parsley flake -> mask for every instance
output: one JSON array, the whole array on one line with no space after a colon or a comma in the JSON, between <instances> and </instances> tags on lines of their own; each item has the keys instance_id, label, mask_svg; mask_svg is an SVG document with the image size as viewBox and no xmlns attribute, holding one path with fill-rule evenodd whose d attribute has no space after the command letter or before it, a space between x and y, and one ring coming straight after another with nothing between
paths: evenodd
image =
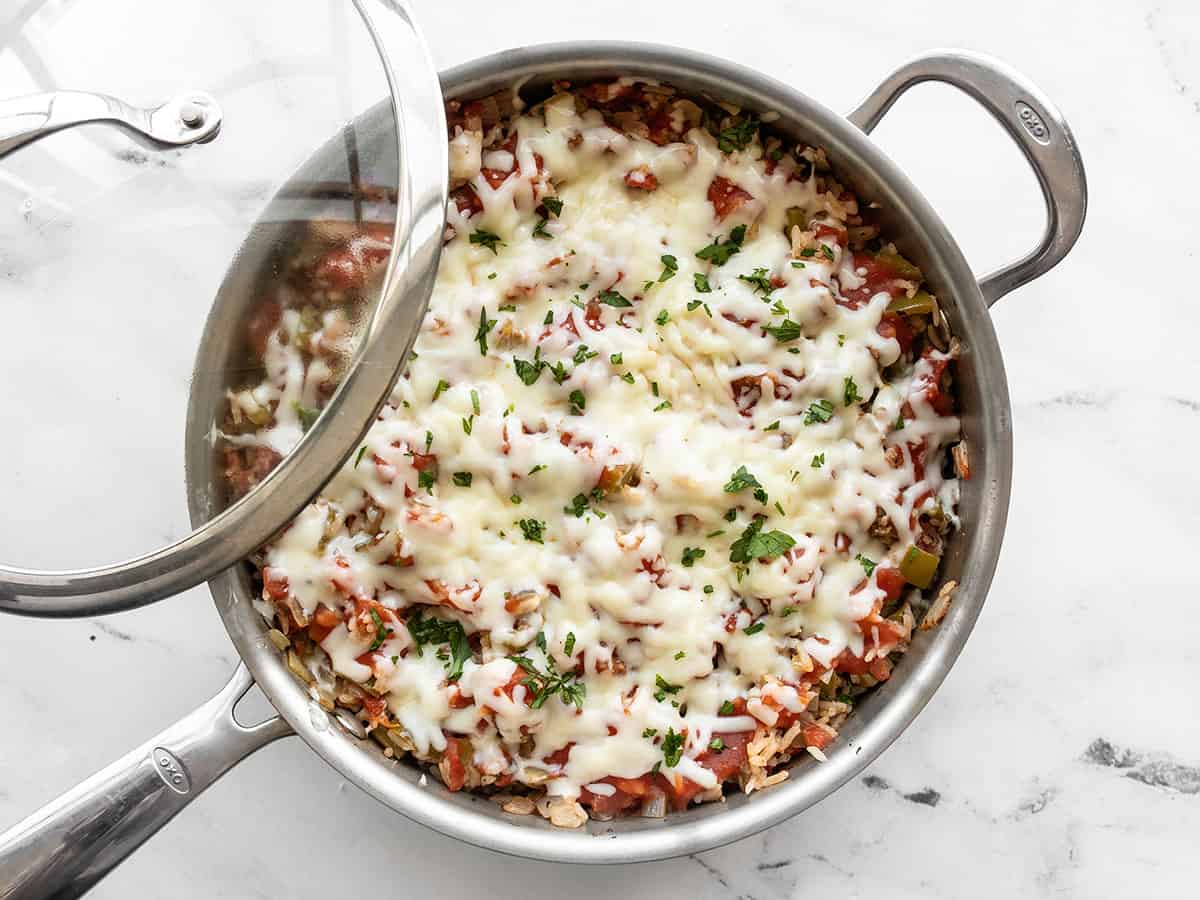
<instances>
[{"instance_id":1,"label":"parsley flake","mask_svg":"<svg viewBox=\"0 0 1200 900\"><path fill-rule=\"evenodd\" d=\"M689 568L694 566L696 560L706 556L706 549L695 547L685 547L682 556L682 565Z\"/></svg>"},{"instance_id":2,"label":"parsley flake","mask_svg":"<svg viewBox=\"0 0 1200 900\"><path fill-rule=\"evenodd\" d=\"M543 521L531 518L518 520L517 525L521 530L526 540L535 543L544 544L544 531L547 524Z\"/></svg>"},{"instance_id":3,"label":"parsley flake","mask_svg":"<svg viewBox=\"0 0 1200 900\"><path fill-rule=\"evenodd\" d=\"M497 324L496 320L488 320L486 312L486 307L482 307L480 315L480 321L474 338L479 344L481 356L486 356L488 351L487 336L495 326Z\"/></svg>"},{"instance_id":4,"label":"parsley flake","mask_svg":"<svg viewBox=\"0 0 1200 900\"><path fill-rule=\"evenodd\" d=\"M764 332L772 335L780 343L787 343L796 340L802 336L803 330L800 324L789 319L785 319L777 325L771 325L763 326Z\"/></svg>"},{"instance_id":5,"label":"parsley flake","mask_svg":"<svg viewBox=\"0 0 1200 900\"><path fill-rule=\"evenodd\" d=\"M607 290L600 293L597 299L601 303L617 308L628 308L632 307L632 303L619 292L611 290Z\"/></svg>"},{"instance_id":6,"label":"parsley flake","mask_svg":"<svg viewBox=\"0 0 1200 900\"><path fill-rule=\"evenodd\" d=\"M469 235L469 244L483 246L490 250L495 254L498 254L497 246L506 246L497 234L481 229L477 229Z\"/></svg>"},{"instance_id":7,"label":"parsley flake","mask_svg":"<svg viewBox=\"0 0 1200 900\"><path fill-rule=\"evenodd\" d=\"M803 421L805 425L810 425L829 422L833 416L834 406L829 400L821 399L811 404L807 410Z\"/></svg>"},{"instance_id":8,"label":"parsley flake","mask_svg":"<svg viewBox=\"0 0 1200 900\"><path fill-rule=\"evenodd\" d=\"M741 536L731 545L730 561L734 563L748 563L757 559L774 559L795 545L795 539L781 531L761 532L763 521L756 518L747 527Z\"/></svg>"},{"instance_id":9,"label":"parsley flake","mask_svg":"<svg viewBox=\"0 0 1200 900\"><path fill-rule=\"evenodd\" d=\"M732 229L727 240L723 242L719 236L713 243L696 252L696 257L717 266L724 265L730 258L741 250L745 237L746 225L740 225Z\"/></svg>"}]
</instances>

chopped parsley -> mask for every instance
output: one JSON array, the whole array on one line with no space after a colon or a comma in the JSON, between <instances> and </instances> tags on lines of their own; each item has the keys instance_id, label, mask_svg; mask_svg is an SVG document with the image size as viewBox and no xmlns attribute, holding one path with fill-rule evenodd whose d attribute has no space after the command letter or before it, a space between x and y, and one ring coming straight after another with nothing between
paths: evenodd
<instances>
[{"instance_id":1,"label":"chopped parsley","mask_svg":"<svg viewBox=\"0 0 1200 900\"><path fill-rule=\"evenodd\" d=\"M627 383L632 384L635 382L635 378L631 372L627 372L621 376L622 380L626 381Z\"/></svg>"},{"instance_id":2,"label":"chopped parsley","mask_svg":"<svg viewBox=\"0 0 1200 900\"><path fill-rule=\"evenodd\" d=\"M530 477L538 472L546 469L548 467L544 464L539 464L532 467L528 473Z\"/></svg>"},{"instance_id":3,"label":"chopped parsley","mask_svg":"<svg viewBox=\"0 0 1200 900\"><path fill-rule=\"evenodd\" d=\"M628 308L632 307L632 303L619 292L611 290L607 290L600 293L597 298L599 302L616 308Z\"/></svg>"},{"instance_id":4,"label":"chopped parsley","mask_svg":"<svg viewBox=\"0 0 1200 900\"><path fill-rule=\"evenodd\" d=\"M791 267L798 269L805 268L805 263L801 261L797 260L792 260L790 263Z\"/></svg>"},{"instance_id":5,"label":"chopped parsley","mask_svg":"<svg viewBox=\"0 0 1200 900\"><path fill-rule=\"evenodd\" d=\"M569 396L570 412L573 415L582 415L586 405L586 398L584 394L581 390L576 389L570 392Z\"/></svg>"},{"instance_id":6,"label":"chopped parsley","mask_svg":"<svg viewBox=\"0 0 1200 900\"><path fill-rule=\"evenodd\" d=\"M666 325L670 318L670 315L668 311L664 309L656 316L655 321L659 326Z\"/></svg>"},{"instance_id":7,"label":"chopped parsley","mask_svg":"<svg viewBox=\"0 0 1200 900\"><path fill-rule=\"evenodd\" d=\"M780 343L787 343L795 340L801 337L803 332L802 326L798 323L789 319L785 319L777 325L771 325L763 326L764 332L772 335Z\"/></svg>"},{"instance_id":8,"label":"chopped parsley","mask_svg":"<svg viewBox=\"0 0 1200 900\"><path fill-rule=\"evenodd\" d=\"M707 275L700 273L695 273L693 277L695 290L700 293L710 293L712 290Z\"/></svg>"},{"instance_id":9,"label":"chopped parsley","mask_svg":"<svg viewBox=\"0 0 1200 900\"><path fill-rule=\"evenodd\" d=\"M377 650L384 642L392 631L385 626L378 611L372 606L369 611L371 617L376 627L376 632L373 641L369 647L369 651Z\"/></svg>"},{"instance_id":10,"label":"chopped parsley","mask_svg":"<svg viewBox=\"0 0 1200 900\"><path fill-rule=\"evenodd\" d=\"M576 366L580 365L590 359L599 355L597 351L591 351L586 344L580 344L573 356L573 361Z\"/></svg>"},{"instance_id":11,"label":"chopped parsley","mask_svg":"<svg viewBox=\"0 0 1200 900\"><path fill-rule=\"evenodd\" d=\"M761 622L757 622L750 625L743 629L743 632L747 635L753 635L762 631L765 627L765 623Z\"/></svg>"},{"instance_id":12,"label":"chopped parsley","mask_svg":"<svg viewBox=\"0 0 1200 900\"><path fill-rule=\"evenodd\" d=\"M543 325L548 326L553 323L553 310L548 310L543 320Z\"/></svg>"},{"instance_id":13,"label":"chopped parsley","mask_svg":"<svg viewBox=\"0 0 1200 900\"><path fill-rule=\"evenodd\" d=\"M848 407L856 403L860 403L865 399L859 394L857 386L852 377L848 376L844 380L844 404Z\"/></svg>"},{"instance_id":14,"label":"chopped parsley","mask_svg":"<svg viewBox=\"0 0 1200 900\"><path fill-rule=\"evenodd\" d=\"M497 247L505 245L498 235L482 229L477 229L469 235L469 240L470 244L483 246L490 250L495 254L498 254Z\"/></svg>"},{"instance_id":15,"label":"chopped parsley","mask_svg":"<svg viewBox=\"0 0 1200 900\"><path fill-rule=\"evenodd\" d=\"M530 235L534 238L545 239L551 239L554 237L545 228L548 220L544 218L540 218L537 222Z\"/></svg>"},{"instance_id":16,"label":"chopped parsley","mask_svg":"<svg viewBox=\"0 0 1200 900\"><path fill-rule=\"evenodd\" d=\"M439 379L432 397L432 402L436 402L439 396L446 390L450 389L450 383L444 379Z\"/></svg>"},{"instance_id":17,"label":"chopped parsley","mask_svg":"<svg viewBox=\"0 0 1200 900\"><path fill-rule=\"evenodd\" d=\"M767 267L757 267L749 274L738 274L737 279L751 285L753 293L757 294L760 290L765 298L773 289L768 273Z\"/></svg>"},{"instance_id":18,"label":"chopped parsley","mask_svg":"<svg viewBox=\"0 0 1200 900\"><path fill-rule=\"evenodd\" d=\"M656 690L653 695L656 701L662 702L667 696L676 694L682 689L683 685L668 683L660 673L656 677Z\"/></svg>"},{"instance_id":19,"label":"chopped parsley","mask_svg":"<svg viewBox=\"0 0 1200 900\"><path fill-rule=\"evenodd\" d=\"M473 430L473 425L474 415L461 419L462 428L465 434L471 435Z\"/></svg>"},{"instance_id":20,"label":"chopped parsley","mask_svg":"<svg viewBox=\"0 0 1200 900\"><path fill-rule=\"evenodd\" d=\"M658 734L657 729L648 727L643 730L642 735L643 738L653 738Z\"/></svg>"},{"instance_id":21,"label":"chopped parsley","mask_svg":"<svg viewBox=\"0 0 1200 900\"><path fill-rule=\"evenodd\" d=\"M677 274L678 270L678 262L675 256L669 254L665 254L659 257L664 267L663 271L658 279L659 284L669 280Z\"/></svg>"},{"instance_id":22,"label":"chopped parsley","mask_svg":"<svg viewBox=\"0 0 1200 900\"><path fill-rule=\"evenodd\" d=\"M422 656L422 646L449 644L450 654L447 677L447 681L457 681L461 675L464 662L471 657L471 649L463 626L457 622L440 619L433 616L424 618L418 613L408 619L406 626L415 643L418 656Z\"/></svg>"},{"instance_id":23,"label":"chopped parsley","mask_svg":"<svg viewBox=\"0 0 1200 900\"><path fill-rule=\"evenodd\" d=\"M724 750L725 746L723 739L719 737L716 737L711 740L708 746L710 750L717 752Z\"/></svg>"},{"instance_id":24,"label":"chopped parsley","mask_svg":"<svg viewBox=\"0 0 1200 900\"><path fill-rule=\"evenodd\" d=\"M823 452L812 457L811 466L813 468L819 468L825 463L825 456Z\"/></svg>"},{"instance_id":25,"label":"chopped parsley","mask_svg":"<svg viewBox=\"0 0 1200 900\"><path fill-rule=\"evenodd\" d=\"M846 338L846 334L837 334L837 342L839 347L844 346Z\"/></svg>"},{"instance_id":26,"label":"chopped parsley","mask_svg":"<svg viewBox=\"0 0 1200 900\"><path fill-rule=\"evenodd\" d=\"M479 396L476 390L472 389L470 393L474 415L479 415L481 411Z\"/></svg>"},{"instance_id":27,"label":"chopped parsley","mask_svg":"<svg viewBox=\"0 0 1200 900\"><path fill-rule=\"evenodd\" d=\"M745 237L746 225L740 225L732 229L727 240L723 242L719 237L711 244L696 252L696 257L717 266L724 265L730 258L741 250Z\"/></svg>"},{"instance_id":28,"label":"chopped parsley","mask_svg":"<svg viewBox=\"0 0 1200 900\"><path fill-rule=\"evenodd\" d=\"M833 416L834 406L830 401L822 399L810 404L803 421L805 425L810 425L829 422Z\"/></svg>"},{"instance_id":29,"label":"chopped parsley","mask_svg":"<svg viewBox=\"0 0 1200 900\"><path fill-rule=\"evenodd\" d=\"M321 410L310 409L297 402L293 401L292 407L298 418L303 431L306 432L315 422L319 416Z\"/></svg>"},{"instance_id":30,"label":"chopped parsley","mask_svg":"<svg viewBox=\"0 0 1200 900\"><path fill-rule=\"evenodd\" d=\"M550 697L558 694L564 704L574 704L577 708L581 708L586 694L585 684L577 681L574 671L559 673L548 655L547 659L547 672L539 671L533 661L524 655L511 655L507 658L514 662L526 673L526 677L520 683L531 692L530 709L540 709Z\"/></svg>"},{"instance_id":31,"label":"chopped parsley","mask_svg":"<svg viewBox=\"0 0 1200 900\"><path fill-rule=\"evenodd\" d=\"M526 540L532 542L540 544L544 544L544 531L546 527L546 523L540 520L529 518L518 520L517 524L521 530Z\"/></svg>"},{"instance_id":32,"label":"chopped parsley","mask_svg":"<svg viewBox=\"0 0 1200 900\"><path fill-rule=\"evenodd\" d=\"M821 250L822 254L829 260L831 261L835 259L835 255L833 250L826 244L821 244Z\"/></svg>"},{"instance_id":33,"label":"chopped parsley","mask_svg":"<svg viewBox=\"0 0 1200 900\"><path fill-rule=\"evenodd\" d=\"M367 449L366 445L363 445L359 450L352 468L357 468L363 457Z\"/></svg>"},{"instance_id":34,"label":"chopped parsley","mask_svg":"<svg viewBox=\"0 0 1200 900\"><path fill-rule=\"evenodd\" d=\"M703 589L704 594L710 594L714 593L715 587L711 584L706 584Z\"/></svg>"},{"instance_id":35,"label":"chopped parsley","mask_svg":"<svg viewBox=\"0 0 1200 900\"><path fill-rule=\"evenodd\" d=\"M735 151L744 149L752 143L758 134L759 122L752 116L735 118L729 126L721 130L718 135L718 148L722 153L729 154Z\"/></svg>"},{"instance_id":36,"label":"chopped parsley","mask_svg":"<svg viewBox=\"0 0 1200 900\"><path fill-rule=\"evenodd\" d=\"M763 430L764 432L769 431L774 431L779 430L780 426L780 420L775 420L774 422L767 426Z\"/></svg>"},{"instance_id":37,"label":"chopped parsley","mask_svg":"<svg viewBox=\"0 0 1200 900\"><path fill-rule=\"evenodd\" d=\"M576 642L576 638L573 632L568 632L563 645L563 651L565 655L570 656L572 655Z\"/></svg>"},{"instance_id":38,"label":"chopped parsley","mask_svg":"<svg viewBox=\"0 0 1200 900\"><path fill-rule=\"evenodd\" d=\"M547 197L542 200L542 204L547 210L551 214L556 218L560 216L563 207L563 203L561 199L557 197Z\"/></svg>"},{"instance_id":39,"label":"chopped parsley","mask_svg":"<svg viewBox=\"0 0 1200 900\"><path fill-rule=\"evenodd\" d=\"M562 361L560 360L553 365L548 367L556 383L561 385L569 376Z\"/></svg>"},{"instance_id":40,"label":"chopped parsley","mask_svg":"<svg viewBox=\"0 0 1200 900\"><path fill-rule=\"evenodd\" d=\"M488 320L486 312L486 307L482 307L480 315L480 321L474 338L479 344L481 356L486 356L488 351L487 336L497 323L496 320Z\"/></svg>"},{"instance_id":41,"label":"chopped parsley","mask_svg":"<svg viewBox=\"0 0 1200 900\"><path fill-rule=\"evenodd\" d=\"M745 564L757 559L774 559L795 545L795 539L783 532L776 530L764 533L762 531L763 520L755 518L747 527L741 536L731 545L730 562Z\"/></svg>"},{"instance_id":42,"label":"chopped parsley","mask_svg":"<svg viewBox=\"0 0 1200 900\"><path fill-rule=\"evenodd\" d=\"M855 558L862 566L868 578L873 572L877 566L877 563L860 553L855 556Z\"/></svg>"},{"instance_id":43,"label":"chopped parsley","mask_svg":"<svg viewBox=\"0 0 1200 900\"><path fill-rule=\"evenodd\" d=\"M653 412L656 412L671 408L672 406L671 401L667 400L664 400L655 407L653 408Z\"/></svg>"},{"instance_id":44,"label":"chopped parsley","mask_svg":"<svg viewBox=\"0 0 1200 900\"><path fill-rule=\"evenodd\" d=\"M433 466L418 472L418 487L427 491L431 489L436 485L437 475L437 467Z\"/></svg>"},{"instance_id":45,"label":"chopped parsley","mask_svg":"<svg viewBox=\"0 0 1200 900\"><path fill-rule=\"evenodd\" d=\"M729 522L735 521L737 517L737 508L730 508L724 515L724 519Z\"/></svg>"},{"instance_id":46,"label":"chopped parsley","mask_svg":"<svg viewBox=\"0 0 1200 900\"><path fill-rule=\"evenodd\" d=\"M520 379L525 385L530 386L537 382L545 365L545 361L537 360L532 362L514 357L513 362L516 373Z\"/></svg>"},{"instance_id":47,"label":"chopped parsley","mask_svg":"<svg viewBox=\"0 0 1200 900\"><path fill-rule=\"evenodd\" d=\"M717 713L724 716L733 715L735 712L735 706L732 701L726 700L720 706Z\"/></svg>"},{"instance_id":48,"label":"chopped parsley","mask_svg":"<svg viewBox=\"0 0 1200 900\"><path fill-rule=\"evenodd\" d=\"M681 650L677 652L674 656L674 660L680 660L686 658L686 652Z\"/></svg>"},{"instance_id":49,"label":"chopped parsley","mask_svg":"<svg viewBox=\"0 0 1200 900\"><path fill-rule=\"evenodd\" d=\"M498 312L516 312L517 308L515 304L506 304L498 307Z\"/></svg>"},{"instance_id":50,"label":"chopped parsley","mask_svg":"<svg viewBox=\"0 0 1200 900\"><path fill-rule=\"evenodd\" d=\"M707 303L697 299L688 302L686 307L689 312L701 307L703 307L707 315L711 318L712 316L712 312Z\"/></svg>"},{"instance_id":51,"label":"chopped parsley","mask_svg":"<svg viewBox=\"0 0 1200 900\"><path fill-rule=\"evenodd\" d=\"M800 251L800 256L807 258L815 257L816 251L814 248L805 248Z\"/></svg>"},{"instance_id":52,"label":"chopped parsley","mask_svg":"<svg viewBox=\"0 0 1200 900\"><path fill-rule=\"evenodd\" d=\"M452 480L455 485L468 488L472 486L473 478L473 474L469 472L456 472L452 474Z\"/></svg>"},{"instance_id":53,"label":"chopped parsley","mask_svg":"<svg viewBox=\"0 0 1200 900\"><path fill-rule=\"evenodd\" d=\"M575 516L577 518L582 517L585 512L590 511L590 505L588 497L585 494L579 493L572 498L571 506L564 507L564 513Z\"/></svg>"},{"instance_id":54,"label":"chopped parsley","mask_svg":"<svg viewBox=\"0 0 1200 900\"><path fill-rule=\"evenodd\" d=\"M613 365L619 365L623 364L623 353L614 353L610 355L610 363Z\"/></svg>"},{"instance_id":55,"label":"chopped parsley","mask_svg":"<svg viewBox=\"0 0 1200 900\"><path fill-rule=\"evenodd\" d=\"M694 566L696 560L706 556L706 550L698 547L685 547L682 556L682 565L689 568Z\"/></svg>"},{"instance_id":56,"label":"chopped parsley","mask_svg":"<svg viewBox=\"0 0 1200 900\"><path fill-rule=\"evenodd\" d=\"M706 539L711 539L722 535L725 533L724 529L717 529L706 534Z\"/></svg>"},{"instance_id":57,"label":"chopped parsley","mask_svg":"<svg viewBox=\"0 0 1200 900\"><path fill-rule=\"evenodd\" d=\"M757 479L743 465L738 468L724 487L724 491L728 493L735 493L739 492L747 487L754 487L761 486Z\"/></svg>"},{"instance_id":58,"label":"chopped parsley","mask_svg":"<svg viewBox=\"0 0 1200 900\"><path fill-rule=\"evenodd\" d=\"M673 729L669 728L667 733L664 737L661 745L665 762L668 767L678 766L682 758L684 745L684 737Z\"/></svg>"}]
</instances>

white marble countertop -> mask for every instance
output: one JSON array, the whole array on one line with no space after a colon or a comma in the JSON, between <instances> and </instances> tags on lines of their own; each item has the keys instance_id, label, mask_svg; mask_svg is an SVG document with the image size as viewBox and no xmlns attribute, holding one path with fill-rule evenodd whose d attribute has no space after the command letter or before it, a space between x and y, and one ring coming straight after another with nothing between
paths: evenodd
<instances>
[{"instance_id":1,"label":"white marble countertop","mask_svg":"<svg viewBox=\"0 0 1200 900\"><path fill-rule=\"evenodd\" d=\"M793 821L726 848L672 861L614 869L528 863L457 843L402 819L345 782L295 738L267 747L224 778L92 892L96 898L173 897L485 896L498 898L681 897L1195 897L1200 873L1200 724L1196 541L1200 536L1200 481L1191 465L1200 435L1200 368L1190 347L1200 319L1191 279L1200 199L1195 172L1200 135L1200 9L1188 1L971 4L946 1L836 6L768 0L747 16L737 4L672 0L570 4L568 14L548 15L545 3L418 3L439 66L518 44L585 37L664 41L735 59L794 84L835 109L847 109L899 60L933 46L960 46L998 55L1035 80L1068 116L1088 164L1092 206L1082 240L1060 268L1002 301L993 311L1012 391L1016 459L1009 529L990 598L965 651L937 695L911 728L860 778ZM224 683L237 659L203 588L154 607L92 621L1 620L0 825L15 821L194 707ZM875 135L942 213L977 271L986 271L1032 246L1043 215L1031 174L986 115L946 87L917 89L898 105ZM0 546L17 547L46 523L6 507L0 517ZM0 229L15 222L21 192L0 183ZM22 285L22 274L0 246L0 285ZM9 393L19 374L0 365Z\"/></svg>"}]
</instances>

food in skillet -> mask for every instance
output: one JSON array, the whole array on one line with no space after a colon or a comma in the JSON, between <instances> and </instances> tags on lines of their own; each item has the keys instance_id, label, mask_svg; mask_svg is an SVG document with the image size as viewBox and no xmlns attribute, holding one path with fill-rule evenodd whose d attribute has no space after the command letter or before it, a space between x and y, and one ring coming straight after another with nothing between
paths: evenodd
<instances>
[{"instance_id":1,"label":"food in skillet","mask_svg":"<svg viewBox=\"0 0 1200 900\"><path fill-rule=\"evenodd\" d=\"M930 606L945 535L954 526L959 479L969 475L950 383L956 347L918 270L881 235L817 147L787 145L741 110L679 95L669 87L624 79L573 87L564 83L528 109L511 93L449 107L452 198L437 285L411 363L360 448L318 498L256 560L273 638L323 706L351 709L389 754L427 762L450 790L482 790L516 814L537 811L561 827L630 812L653 816L720 798L728 784L749 791L780 782L797 753L821 760L859 696L887 678L914 631L916 607L930 627L944 615L955 585L945 582ZM364 284L377 277L388 250L386 231L341 232L329 225L294 260L251 326L251 340L267 372L262 383L230 395L226 472L234 494L247 490L297 441L337 382Z\"/></svg>"}]
</instances>

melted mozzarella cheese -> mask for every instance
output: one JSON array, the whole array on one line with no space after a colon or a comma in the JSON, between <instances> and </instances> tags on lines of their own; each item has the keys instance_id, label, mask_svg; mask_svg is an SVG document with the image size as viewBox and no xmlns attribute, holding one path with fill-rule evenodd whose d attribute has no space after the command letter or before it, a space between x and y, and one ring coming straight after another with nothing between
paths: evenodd
<instances>
[{"instance_id":1,"label":"melted mozzarella cheese","mask_svg":"<svg viewBox=\"0 0 1200 900\"><path fill-rule=\"evenodd\" d=\"M954 495L934 464L918 480L911 446L936 449L959 434L957 419L937 415L913 387L922 371L885 383L882 370L900 355L897 343L876 331L890 298L883 292L854 309L836 300L863 280L842 247L796 259L784 225L789 208L838 224L846 203L799 175L790 157L766 167L759 147L724 155L700 128L665 146L613 130L596 110L581 113L565 94L518 118L515 150L482 150L479 135L460 132L451 143L455 177L469 180L484 209L474 216L451 205L439 276L413 359L359 453L265 553L307 615L369 597L399 611L421 604L461 623L479 645L454 688L447 683L445 661L404 634L391 634L373 667L359 662L375 638L340 625L321 642L336 672L361 685L371 678L420 754L445 748L444 730L471 736L477 767L575 798L583 786L603 796L604 776L636 777L664 764L660 738L671 730L686 737L682 758L672 771L710 789L717 779L696 761L714 735L773 724L781 709L800 713L813 697L796 683L796 655L828 667L842 651L863 652L858 625L882 595L857 555L882 564L914 542L915 513L938 497L948 511ZM315 385L292 347L275 339L268 347L266 401L278 402L276 425L253 438L284 452L300 437L294 404L314 405ZM542 670L577 671L585 692L579 706L554 696L534 708L514 655ZM754 516L796 540L791 552L737 565L730 556ZM719 222L707 192L720 176L752 198ZM720 267L697 258L697 251L748 225L741 249ZM900 539L891 550L867 533L879 507L889 514ZM740 466L754 475L769 501L725 487ZM785 318L801 326L802 337L784 342L762 328ZM436 481L424 484L414 454L436 456ZM624 177L635 170L654 174L655 190L630 188ZM537 209L547 195L561 199L561 213L542 222ZM718 716L723 702L748 697L747 715ZM596 490L632 467L640 477L613 491ZM767 297L751 276L760 268L774 281ZM543 760L570 744L567 762L557 769ZM874 397L870 407L844 400L850 382L862 399ZM480 167L513 173L494 187ZM893 425L906 403L914 414L898 432ZM452 691L469 705L451 708Z\"/></svg>"}]
</instances>

